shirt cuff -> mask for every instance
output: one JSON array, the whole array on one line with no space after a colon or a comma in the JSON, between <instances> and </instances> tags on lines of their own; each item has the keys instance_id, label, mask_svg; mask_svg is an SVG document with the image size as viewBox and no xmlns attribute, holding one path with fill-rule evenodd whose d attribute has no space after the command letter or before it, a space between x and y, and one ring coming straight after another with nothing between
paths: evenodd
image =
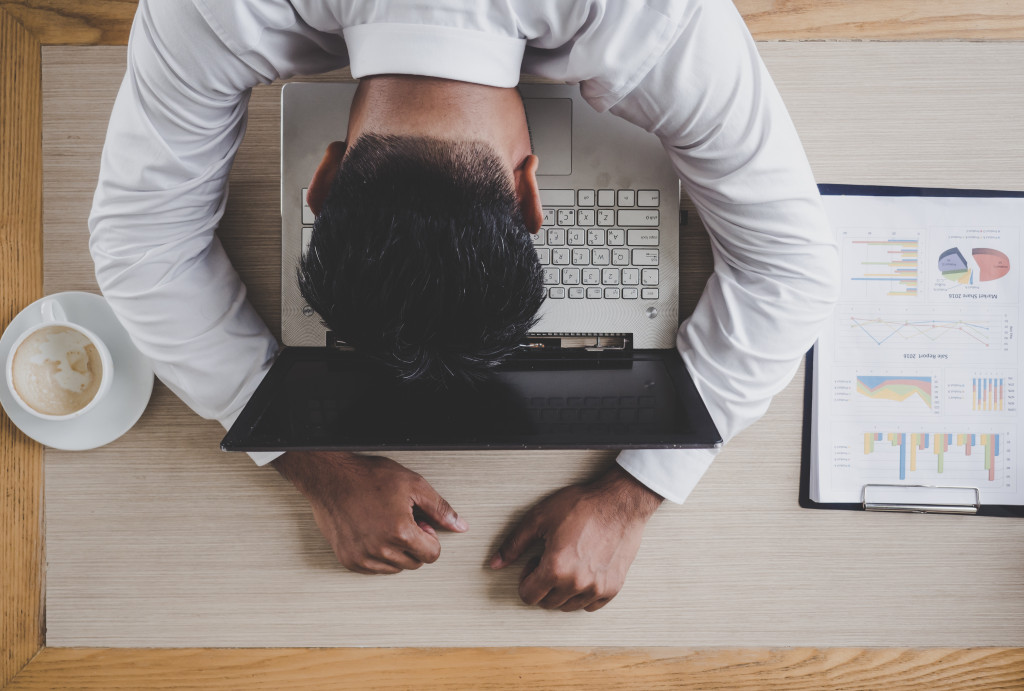
<instances>
[{"instance_id":1,"label":"shirt cuff","mask_svg":"<svg viewBox=\"0 0 1024 691\"><path fill-rule=\"evenodd\" d=\"M349 54L351 71L353 78L379 74L400 74L430 76L498 87L512 88L518 84L526 42L524 38L501 36L485 32L453 27L398 23L376 23L346 27L343 31Z\"/></svg>"},{"instance_id":2,"label":"shirt cuff","mask_svg":"<svg viewBox=\"0 0 1024 691\"><path fill-rule=\"evenodd\" d=\"M285 453L285 451L266 451L264 452L247 452L251 459L259 466L264 466ZM224 427L225 431L229 430L242 411L243 407L228 415L219 419L220 424Z\"/></svg>"},{"instance_id":3,"label":"shirt cuff","mask_svg":"<svg viewBox=\"0 0 1024 691\"><path fill-rule=\"evenodd\" d=\"M682 504L692 491L718 453L718 449L632 449L621 451L616 460L620 466L645 486L673 503Z\"/></svg>"}]
</instances>

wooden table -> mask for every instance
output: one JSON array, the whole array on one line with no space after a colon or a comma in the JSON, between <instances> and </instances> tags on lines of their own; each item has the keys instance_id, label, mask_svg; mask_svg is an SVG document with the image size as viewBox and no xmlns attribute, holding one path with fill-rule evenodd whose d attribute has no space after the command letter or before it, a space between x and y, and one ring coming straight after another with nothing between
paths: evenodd
<instances>
[{"instance_id":1,"label":"wooden table","mask_svg":"<svg viewBox=\"0 0 1024 691\"><path fill-rule=\"evenodd\" d=\"M608 461L607 453L496 455L471 459L404 455L400 458L430 477L474 523L467 541L445 543L446 557L432 569L368 585L335 569L298 497L271 473L213 451L221 430L194 417L161 386L140 425L112 446L85 454L46 453L48 636L42 637L41 449L0 420L3 496L3 656L0 684L19 674L10 688L355 687L614 686L874 688L893 685L959 688L1020 685L1024 679L1024 656L1019 649L961 647L1023 644L1024 574L1018 550L1024 525L1013 520L814 513L795 509L800 380L778 398L767 418L730 444L686 505L659 510L622 596L601 618L548 613L515 604L513 574L487 585L476 567L512 517L539 495ZM1020 126L1022 44L762 44L761 49L793 114L819 180L1024 189ZM117 49L39 48L39 43L123 43L131 7L102 2L59 17L38 5L6 4L0 12L2 67L3 323L40 294L90 287L91 268L81 253L91 181L81 166L96 165L96 121L113 96L82 87L82 68L104 87L124 54ZM233 175L228 217L221 232L263 318L276 325L276 220L264 213L276 200L275 90L254 94L252 123ZM941 16L914 16L911 3L861 3L866 12L852 13L840 3L793 3L788 13L741 5L757 37L924 38L1024 36L1023 18L1011 15L991 24L977 5L944 4ZM521 645L532 641L558 648L143 650L63 646L440 645ZM358 632L332 628L311 605L328 593L371 599L361 611L367 620ZM399 630L381 593L409 602L432 593L449 607L414 618L415 631ZM693 269L683 281L684 306L693 304L709 265L697 223L686 229ZM170 568L221 574L184 588L150 547L177 556ZM488 475L525 464L533 472L484 493ZM272 625L267 603L308 628ZM479 615L449 606L462 598L491 609ZM113 526L126 533L92 544L85 539ZM469 591L443 590L454 576L469 580ZM44 237L39 202L44 174L47 188ZM306 585L306 599L284 590L297 583ZM265 608L247 619L238 617L244 606ZM221 560L227 534L238 549ZM210 519L218 528L199 550ZM218 616L190 620L205 606ZM892 12L911 21L885 23ZM855 13L878 21L850 22ZM975 588L955 587L968 577ZM42 108L40 73L48 107Z\"/></svg>"}]
</instances>

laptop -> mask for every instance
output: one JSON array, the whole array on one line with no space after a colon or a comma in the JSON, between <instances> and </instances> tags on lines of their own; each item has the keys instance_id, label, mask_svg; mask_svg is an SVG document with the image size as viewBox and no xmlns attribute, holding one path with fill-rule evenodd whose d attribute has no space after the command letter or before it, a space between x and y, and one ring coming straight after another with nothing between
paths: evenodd
<instances>
[{"instance_id":1,"label":"laptop","mask_svg":"<svg viewBox=\"0 0 1024 691\"><path fill-rule=\"evenodd\" d=\"M542 230L533 237L547 293L536 327L522 347L483 384L442 390L397 382L388 368L347 348L330 333L299 293L294 271L310 240L314 218L306 202L307 187L328 143L346 138L348 113L357 83L293 83L283 87L281 116L282 338L285 348L222 442L224 450L253 451L294 449L333 450L597 448L707 448L722 441L674 345L678 327L679 181L657 137L612 115L593 111L573 85L520 85L534 152L539 158L538 178L544 215Z\"/></svg>"}]
</instances>

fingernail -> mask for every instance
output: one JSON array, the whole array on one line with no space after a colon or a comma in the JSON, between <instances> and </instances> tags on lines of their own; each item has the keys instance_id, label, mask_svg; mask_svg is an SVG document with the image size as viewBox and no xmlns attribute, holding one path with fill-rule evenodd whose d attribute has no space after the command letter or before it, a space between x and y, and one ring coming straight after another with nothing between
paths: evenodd
<instances>
[{"instance_id":1,"label":"fingernail","mask_svg":"<svg viewBox=\"0 0 1024 691\"><path fill-rule=\"evenodd\" d=\"M464 519L457 515L454 522L454 525L457 530L464 531L468 529L468 526Z\"/></svg>"},{"instance_id":2,"label":"fingernail","mask_svg":"<svg viewBox=\"0 0 1024 691\"><path fill-rule=\"evenodd\" d=\"M500 568L504 565L500 553L494 555L491 560L489 565L491 569L496 569Z\"/></svg>"}]
</instances>

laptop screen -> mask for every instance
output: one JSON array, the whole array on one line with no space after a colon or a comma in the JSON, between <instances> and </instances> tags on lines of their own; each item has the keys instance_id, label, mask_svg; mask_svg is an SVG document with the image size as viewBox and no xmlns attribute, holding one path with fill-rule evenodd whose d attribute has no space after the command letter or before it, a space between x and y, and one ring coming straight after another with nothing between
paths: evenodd
<instances>
[{"instance_id":1,"label":"laptop screen","mask_svg":"<svg viewBox=\"0 0 1024 691\"><path fill-rule=\"evenodd\" d=\"M712 447L722 441L676 351L634 351L631 356L585 353L511 359L496 370L492 378L478 385L443 389L405 384L395 379L386 367L353 353L323 349L287 348L221 444L225 450L332 449L336 450L399 449L660 448Z\"/></svg>"}]
</instances>

